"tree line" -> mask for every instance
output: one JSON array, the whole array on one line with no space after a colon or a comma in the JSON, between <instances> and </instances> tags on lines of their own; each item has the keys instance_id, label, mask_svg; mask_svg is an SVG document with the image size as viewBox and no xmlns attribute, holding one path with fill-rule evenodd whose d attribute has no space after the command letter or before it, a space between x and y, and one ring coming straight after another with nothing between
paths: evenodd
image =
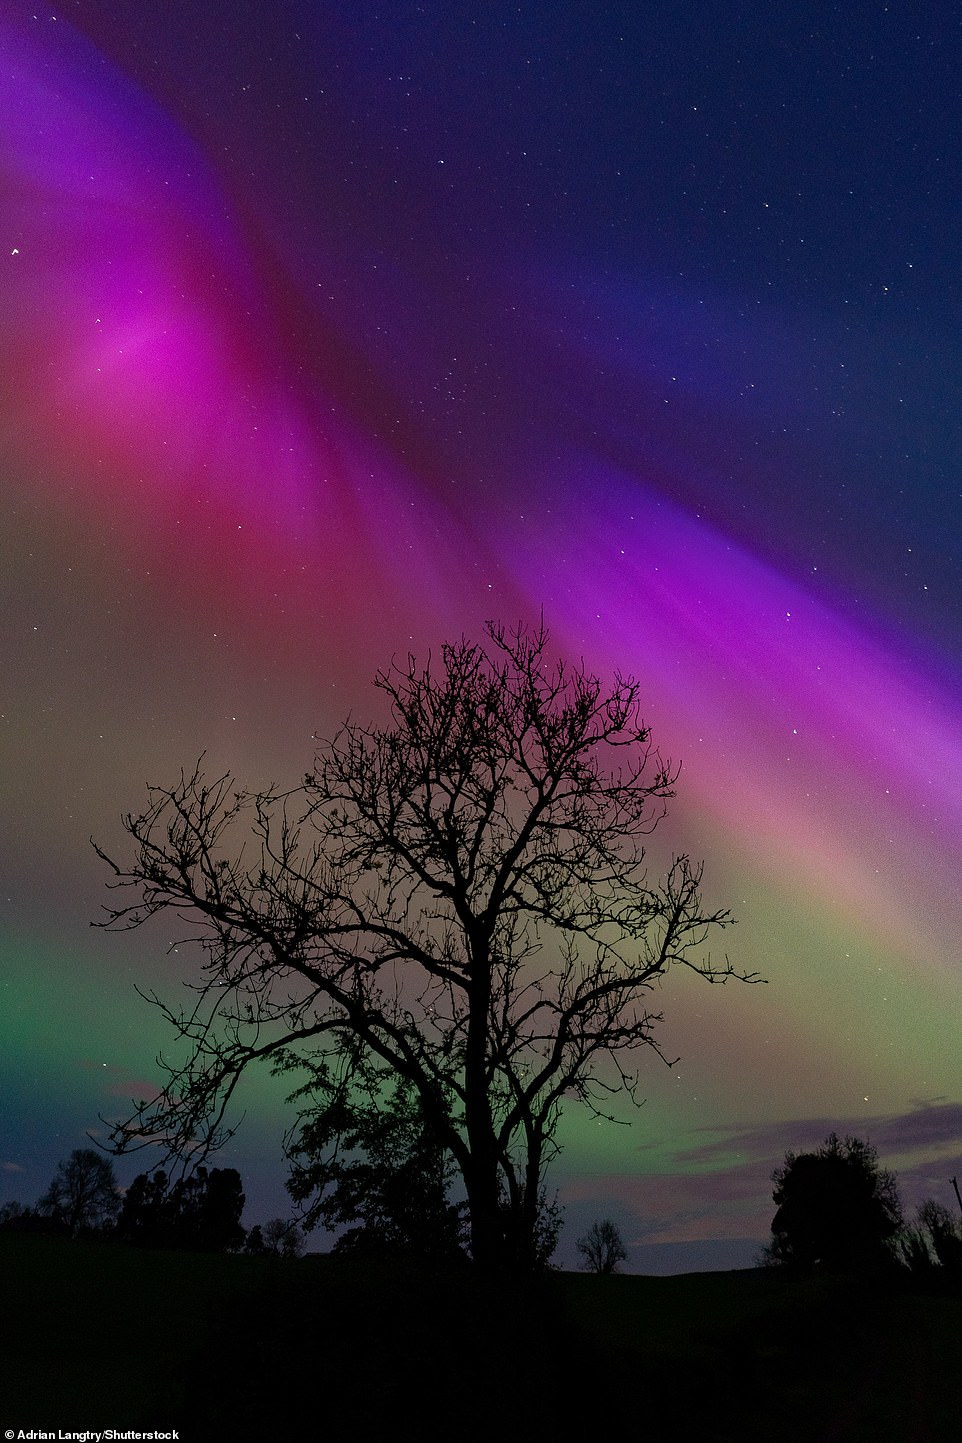
<instances>
[{"instance_id":1,"label":"tree line","mask_svg":"<svg viewBox=\"0 0 962 1443\"><path fill-rule=\"evenodd\" d=\"M278 1218L246 1230L240 1223L246 1199L237 1169L200 1167L190 1174L174 1179L161 1169L139 1175L125 1191L119 1187L110 1158L92 1148L77 1149L59 1163L48 1188L32 1207L13 1201L0 1208L0 1230L47 1235L76 1239L100 1239L128 1243L136 1246L210 1252L241 1252L294 1256L303 1251L303 1235L295 1222Z\"/></svg>"},{"instance_id":2,"label":"tree line","mask_svg":"<svg viewBox=\"0 0 962 1443\"><path fill-rule=\"evenodd\" d=\"M862 1138L832 1134L812 1152L789 1152L772 1174L774 1211L770 1240L758 1262L799 1272L882 1275L908 1272L918 1281L956 1285L962 1282L962 1221L934 1199L926 1199L908 1222L894 1174L880 1164L876 1150ZM0 1208L0 1230L113 1240L142 1247L296 1257L304 1250L304 1234L297 1220L276 1218L245 1231L240 1221L246 1199L237 1170L200 1167L176 1180L160 1169L139 1175L125 1191L119 1187L110 1158L92 1149L78 1149L59 1164L50 1185L32 1208L10 1202ZM350 1150L328 1171L322 1201L300 1219L310 1228L320 1221L335 1232L333 1252L382 1260L401 1257L447 1264L468 1261L470 1237L465 1224L465 1205L450 1198L454 1169L439 1154L409 1106L396 1099L390 1109L363 1108L341 1130L340 1141ZM583 1269L600 1274L616 1272L629 1255L620 1231L609 1218L594 1222L575 1243ZM304 1192L304 1179L296 1171L288 1185L295 1197Z\"/></svg>"}]
</instances>

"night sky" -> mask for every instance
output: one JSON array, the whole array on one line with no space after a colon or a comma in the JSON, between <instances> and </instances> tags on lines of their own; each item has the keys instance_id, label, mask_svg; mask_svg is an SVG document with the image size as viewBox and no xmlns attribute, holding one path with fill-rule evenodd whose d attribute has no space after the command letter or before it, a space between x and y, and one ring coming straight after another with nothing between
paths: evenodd
<instances>
[{"instance_id":1,"label":"night sky","mask_svg":"<svg viewBox=\"0 0 962 1443\"><path fill-rule=\"evenodd\" d=\"M60 1159L159 1080L154 1055L171 1040L134 985L174 998L185 961L162 928L118 937L93 930L107 879L88 838L123 855L120 815L202 753L247 783L296 782L313 757L313 733L378 714L372 674L393 656L543 612L558 653L640 676L653 738L684 770L656 855L676 846L705 859L705 899L740 919L717 945L768 985L716 987L674 976L656 997L672 1069L644 1060L644 1106L630 1127L603 1126L572 1109L554 1175L569 1220L562 1260L585 1221L613 1216L643 1272L749 1264L772 1219L769 1174L788 1146L815 1146L831 1128L870 1138L907 1199L953 1202L948 1179L962 1168L962 629L960 19L946 7L872 3L394 3L76 0L55 11L9 1L0 12L0 545L2 560L0 1197L35 1201ZM241 1168L251 1223L286 1211L282 1086L253 1076L243 1092L247 1116L222 1164Z\"/></svg>"}]
</instances>

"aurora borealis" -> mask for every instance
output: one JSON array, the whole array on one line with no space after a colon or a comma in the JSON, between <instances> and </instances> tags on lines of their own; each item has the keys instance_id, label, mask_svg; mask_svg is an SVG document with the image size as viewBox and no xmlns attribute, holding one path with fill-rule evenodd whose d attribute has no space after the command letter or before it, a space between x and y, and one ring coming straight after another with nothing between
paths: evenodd
<instances>
[{"instance_id":1,"label":"aurora borealis","mask_svg":"<svg viewBox=\"0 0 962 1443\"><path fill-rule=\"evenodd\" d=\"M150 1080L164 1028L133 988L173 995L181 963L160 932L117 937L91 931L106 880L88 838L122 849L121 813L202 753L246 782L296 780L313 755L312 735L377 705L370 678L393 655L543 611L558 652L642 678L654 740L683 766L678 798L659 841L704 858L707 897L739 918L722 945L767 986L712 988L680 976L658 997L671 1073L651 1057L631 1129L569 1116L556 1178L571 1219L616 1216L640 1270L747 1262L772 1216L767 1176L788 1146L815 1145L832 1127L870 1137L910 1201L946 1193L961 1164L962 727L958 78L960 27L892 4L801 4L791 17L738 5L310 3L135 6L79 0L62 11L0 10L0 429L3 613L2 1199L34 1200L63 1156ZM256 1220L284 1210L280 1089L251 1079L245 1122L226 1162L241 1168Z\"/></svg>"}]
</instances>

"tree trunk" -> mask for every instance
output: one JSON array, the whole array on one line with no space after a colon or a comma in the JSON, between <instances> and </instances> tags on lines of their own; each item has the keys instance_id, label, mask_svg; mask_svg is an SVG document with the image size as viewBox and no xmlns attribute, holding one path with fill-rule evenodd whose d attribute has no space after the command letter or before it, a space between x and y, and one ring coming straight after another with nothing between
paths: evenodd
<instances>
[{"instance_id":1,"label":"tree trunk","mask_svg":"<svg viewBox=\"0 0 962 1443\"><path fill-rule=\"evenodd\" d=\"M465 1051L465 1121L470 1161L464 1175L470 1218L472 1258L478 1268L485 1271L502 1271L506 1266L504 1229L500 1198L498 1159L486 1072L491 975L489 951L485 937L470 938L472 958L468 1024Z\"/></svg>"},{"instance_id":2,"label":"tree trunk","mask_svg":"<svg viewBox=\"0 0 962 1443\"><path fill-rule=\"evenodd\" d=\"M469 1176L465 1178L469 1209L472 1259L476 1267L482 1272L504 1272L508 1268L502 1212L499 1203L497 1171L486 1158L481 1166L474 1157Z\"/></svg>"}]
</instances>

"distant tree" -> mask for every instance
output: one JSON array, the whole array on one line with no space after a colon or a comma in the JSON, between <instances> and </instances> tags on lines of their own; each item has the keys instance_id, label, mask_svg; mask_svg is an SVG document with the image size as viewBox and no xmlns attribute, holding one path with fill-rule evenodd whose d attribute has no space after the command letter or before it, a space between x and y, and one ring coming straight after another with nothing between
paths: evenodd
<instances>
[{"instance_id":1,"label":"distant tree","mask_svg":"<svg viewBox=\"0 0 962 1443\"><path fill-rule=\"evenodd\" d=\"M137 1176L126 1190L117 1222L116 1232L118 1239L138 1246L153 1247L174 1246L173 1236L175 1221L175 1212L170 1195L168 1174L159 1168L153 1175L145 1173Z\"/></svg>"},{"instance_id":2,"label":"distant tree","mask_svg":"<svg viewBox=\"0 0 962 1443\"><path fill-rule=\"evenodd\" d=\"M833 1132L814 1153L787 1153L784 1164L773 1172L773 1199L777 1205L766 1261L839 1272L871 1270L892 1263L896 1258L895 1243L904 1224L895 1176L879 1165L876 1150L860 1138L848 1137L841 1141Z\"/></svg>"},{"instance_id":3,"label":"distant tree","mask_svg":"<svg viewBox=\"0 0 962 1443\"><path fill-rule=\"evenodd\" d=\"M906 1268L917 1277L926 1277L931 1274L937 1266L924 1231L919 1226L905 1225L898 1239L898 1248L900 1259Z\"/></svg>"},{"instance_id":4,"label":"distant tree","mask_svg":"<svg viewBox=\"0 0 962 1443\"><path fill-rule=\"evenodd\" d=\"M121 1196L110 1159L92 1149L75 1149L67 1160L60 1162L50 1185L37 1204L37 1212L62 1224L72 1237L102 1230L113 1222L121 1205Z\"/></svg>"},{"instance_id":5,"label":"distant tree","mask_svg":"<svg viewBox=\"0 0 962 1443\"><path fill-rule=\"evenodd\" d=\"M926 1274L938 1268L955 1277L962 1276L962 1228L944 1205L932 1199L927 1199L917 1209L915 1225L904 1230L900 1243L903 1258L910 1270L918 1274Z\"/></svg>"},{"instance_id":6,"label":"distant tree","mask_svg":"<svg viewBox=\"0 0 962 1443\"><path fill-rule=\"evenodd\" d=\"M299 1257L304 1251L304 1235L296 1221L275 1217L264 1224L261 1230L263 1251L266 1255L285 1257Z\"/></svg>"},{"instance_id":7,"label":"distant tree","mask_svg":"<svg viewBox=\"0 0 962 1443\"><path fill-rule=\"evenodd\" d=\"M207 1170L200 1167L198 1174L206 1173L198 1202L193 1207L197 1225L197 1247L206 1251L238 1251L243 1245L246 1234L240 1220L245 1206L245 1197L239 1172L232 1168Z\"/></svg>"},{"instance_id":8,"label":"distant tree","mask_svg":"<svg viewBox=\"0 0 962 1443\"><path fill-rule=\"evenodd\" d=\"M245 1232L240 1222L245 1200L240 1177L235 1169L208 1169L200 1166L195 1172L172 1183L165 1171L139 1175L127 1190L117 1223L117 1237L139 1246L176 1248L210 1252L235 1251L244 1245Z\"/></svg>"},{"instance_id":9,"label":"distant tree","mask_svg":"<svg viewBox=\"0 0 962 1443\"><path fill-rule=\"evenodd\" d=\"M267 1252L267 1247L265 1242L261 1225L257 1224L251 1227L247 1233L244 1246L244 1253L253 1256L265 1256Z\"/></svg>"},{"instance_id":10,"label":"distant tree","mask_svg":"<svg viewBox=\"0 0 962 1443\"><path fill-rule=\"evenodd\" d=\"M123 818L135 851L129 862L103 857L127 898L107 910L106 926L128 930L168 911L191 929L202 954L195 995L182 1010L158 1004L189 1052L160 1095L113 1129L118 1151L160 1140L177 1155L213 1148L225 1139L224 1112L245 1068L295 1048L307 1061L358 1042L414 1094L442 1157L455 1160L467 1201L473 1260L482 1268L525 1270L534 1263L544 1222L544 1182L565 1097L605 1113L612 1089L635 1093L634 1054L654 1047L660 1014L647 1005L671 968L683 965L713 984L738 974L728 962L713 964L706 943L731 917L701 902L701 866L678 854L655 880L647 844L674 793L677 770L654 750L635 679L617 675L608 687L581 665L553 661L545 629L488 625L485 645L461 639L421 666L412 655L375 677L391 715L385 727L348 721L316 751L313 767L298 787L246 793L228 775L209 782L197 767L171 786L151 788L144 811Z\"/></svg>"},{"instance_id":11,"label":"distant tree","mask_svg":"<svg viewBox=\"0 0 962 1443\"><path fill-rule=\"evenodd\" d=\"M67 1226L50 1217L43 1217L35 1208L23 1204L18 1201L9 1201L0 1208L0 1231L43 1233L67 1233Z\"/></svg>"},{"instance_id":12,"label":"distant tree","mask_svg":"<svg viewBox=\"0 0 962 1443\"><path fill-rule=\"evenodd\" d=\"M627 1259L627 1250L617 1227L611 1220L606 1219L592 1224L587 1233L577 1240L576 1247L582 1258L582 1266L585 1270L601 1274L609 1274L616 1271L620 1263Z\"/></svg>"},{"instance_id":13,"label":"distant tree","mask_svg":"<svg viewBox=\"0 0 962 1443\"><path fill-rule=\"evenodd\" d=\"M933 1251L940 1266L953 1273L962 1273L962 1232L958 1222L945 1206L931 1199L927 1199L919 1207L917 1216L920 1224L926 1231Z\"/></svg>"},{"instance_id":14,"label":"distant tree","mask_svg":"<svg viewBox=\"0 0 962 1443\"><path fill-rule=\"evenodd\" d=\"M0 1231L59 1237L70 1237L70 1229L63 1219L50 1213L41 1213L37 1207L24 1206L18 1202L10 1202L0 1209Z\"/></svg>"}]
</instances>

